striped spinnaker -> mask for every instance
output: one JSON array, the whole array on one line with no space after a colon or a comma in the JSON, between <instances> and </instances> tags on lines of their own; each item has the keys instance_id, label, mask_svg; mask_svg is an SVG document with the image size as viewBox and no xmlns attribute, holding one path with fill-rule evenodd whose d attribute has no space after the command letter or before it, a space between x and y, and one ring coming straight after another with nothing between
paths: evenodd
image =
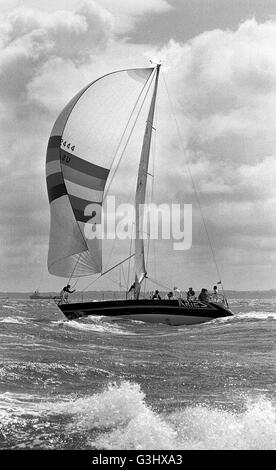
<instances>
[{"instance_id":1,"label":"striped spinnaker","mask_svg":"<svg viewBox=\"0 0 276 470\"><path fill-rule=\"evenodd\" d=\"M58 276L67 277L72 275L76 277L102 272L102 248L101 240L97 238L87 239L85 235L85 223L100 224L102 216L101 209L105 187L118 145L133 109L153 70L152 68L146 68L114 72L104 76L88 85L75 96L63 110L55 122L48 144L46 163L46 173L48 194L51 214L51 219L48 261L48 269L50 273ZM85 215L85 209L91 204L95 204L96 209L89 216Z\"/></svg>"}]
</instances>

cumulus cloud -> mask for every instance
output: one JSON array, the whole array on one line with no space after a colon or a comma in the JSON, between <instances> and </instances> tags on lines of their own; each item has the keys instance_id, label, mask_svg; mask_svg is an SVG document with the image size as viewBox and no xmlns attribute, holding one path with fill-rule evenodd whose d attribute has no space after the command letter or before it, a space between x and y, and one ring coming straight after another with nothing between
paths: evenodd
<instances>
[{"instance_id":1,"label":"cumulus cloud","mask_svg":"<svg viewBox=\"0 0 276 470\"><path fill-rule=\"evenodd\" d=\"M275 177L276 145L275 131L276 119L276 60L274 50L276 35L276 22L272 20L259 24L252 18L242 23L236 31L217 30L206 32L182 45L172 41L160 50L151 50L155 57L164 60L165 77L174 105L174 111L182 139L182 145L176 145L177 130L173 133L163 123L161 137L167 140L166 159L170 155L172 163L164 179L160 176L160 187L164 188L165 180L169 181L170 190L166 194L172 199L189 203L193 202L195 220L200 221L197 201L193 194L194 189L189 173L193 179L209 231L218 249L218 257L225 265L237 264L237 259L255 264L264 263L271 264L274 258L276 228L274 215L276 207L274 182ZM204 243L204 229L194 231L194 243L202 247L202 257L207 246L206 235Z\"/></svg>"},{"instance_id":2,"label":"cumulus cloud","mask_svg":"<svg viewBox=\"0 0 276 470\"><path fill-rule=\"evenodd\" d=\"M1 70L0 79L2 98L5 100L9 99L17 100L24 97L26 92L26 86L36 76L40 74L41 68L47 63L51 69L51 60L59 58L64 61L71 61L76 64L87 61L91 54L105 48L112 34L112 16L101 7L93 3L85 3L77 12L63 11L57 11L52 13L42 12L38 10L22 8L16 9L5 16L2 20L0 35L1 58L0 62Z\"/></svg>"},{"instance_id":3,"label":"cumulus cloud","mask_svg":"<svg viewBox=\"0 0 276 470\"><path fill-rule=\"evenodd\" d=\"M74 82L74 72L91 61L91 54L99 54L106 49L112 37L113 20L111 14L101 6L93 2L86 2L76 11L64 11L42 12L37 9L25 8L17 8L1 15L0 38L0 89L1 169L0 185L1 195L0 207L1 215L1 246L3 265L7 273L12 265L19 268L24 258L31 265L37 259L38 245L46 260L49 218L44 171L46 146L51 127L58 110L62 108L68 99L82 84L80 78ZM66 77L68 77L68 90L66 90ZM11 267L11 276L16 274ZM65 93L55 94L61 89ZM54 96L60 96L59 101Z\"/></svg>"},{"instance_id":4,"label":"cumulus cloud","mask_svg":"<svg viewBox=\"0 0 276 470\"><path fill-rule=\"evenodd\" d=\"M276 39L276 23L272 21L259 24L253 19L244 22L236 31L228 31L214 30L200 35L181 47L173 41L155 55L165 56L167 68L177 58L177 67L172 67L167 74L171 89L174 91L176 111L179 115L181 126L186 128L184 137L190 151L190 158L197 154L200 158L202 154L212 160L214 166L225 160L226 166L258 163L275 150L275 141L274 134L276 114L275 96L276 92L276 62L273 44Z\"/></svg>"},{"instance_id":5,"label":"cumulus cloud","mask_svg":"<svg viewBox=\"0 0 276 470\"><path fill-rule=\"evenodd\" d=\"M98 2L114 14L116 31L121 34L126 33L131 29L132 29L135 24L140 21L142 16L146 14L153 13L165 13L173 8L169 2L165 0L139 0L141 1L133 0L116 0L116 3L112 0L98 0Z\"/></svg>"},{"instance_id":6,"label":"cumulus cloud","mask_svg":"<svg viewBox=\"0 0 276 470\"><path fill-rule=\"evenodd\" d=\"M24 9L15 1L15 9L2 14L0 30L0 114L2 171L0 182L2 196L0 203L4 251L12 257L12 246L18 246L13 259L32 251L30 247L40 240L40 250L46 254L49 216L44 173L45 154L48 137L55 118L67 101L83 86L97 77L114 69L147 65L146 58L164 60L163 72L172 100L182 140L180 144L165 88L161 77L159 97L156 162L156 201L193 203L195 224L199 223L200 216L193 186L194 182L210 232L218 249L218 257L225 263L238 265L238 258L260 261L256 248L263 254L263 260L271 264L275 224L272 219L276 208L274 182L276 174L275 158L276 92L276 60L273 46L276 39L276 22L273 20L259 24L253 19L244 21L235 32L218 30L206 32L183 44L171 40L160 49L151 46L129 44L126 37L133 25L147 13L169 11L170 5L164 0L153 0L146 2L114 2L102 0L77 3L71 0L69 9L61 0L57 2L63 9L37 9L32 1L28 0ZM205 259L206 241L202 227L196 231L193 249L186 256L189 263L191 255L200 265Z\"/></svg>"},{"instance_id":7,"label":"cumulus cloud","mask_svg":"<svg viewBox=\"0 0 276 470\"><path fill-rule=\"evenodd\" d=\"M103 1L62 1L48 2L41 7L38 2L28 0L23 3L15 0L8 9L4 4L1 10L0 25L0 127L2 137L0 143L2 169L0 179L1 198L0 203L1 245L3 264L7 275L5 279L9 283L9 276L16 276L16 272L8 269L11 265L19 267L24 258L29 260L27 264L33 266L32 261L37 259L37 245L46 260L48 236L49 214L44 171L46 147L53 122L62 108L76 92L99 75L109 72L113 68L126 67L126 62L122 63L122 56L127 57L127 65L144 66L142 48L126 44L124 40L115 39L121 23L125 23L123 29L129 29L136 19L136 12L140 18L144 12L164 10L166 2L162 0L154 0L144 5L135 5L131 1L127 7L121 4L123 22L118 11ZM134 49L139 61L135 61Z\"/></svg>"}]
</instances>

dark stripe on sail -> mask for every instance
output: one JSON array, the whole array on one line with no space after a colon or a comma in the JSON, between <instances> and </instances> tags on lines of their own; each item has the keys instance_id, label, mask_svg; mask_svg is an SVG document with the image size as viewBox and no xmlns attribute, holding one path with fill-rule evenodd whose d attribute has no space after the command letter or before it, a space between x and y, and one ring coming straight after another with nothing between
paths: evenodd
<instances>
[{"instance_id":1,"label":"dark stripe on sail","mask_svg":"<svg viewBox=\"0 0 276 470\"><path fill-rule=\"evenodd\" d=\"M48 148L60 148L61 142L61 136L50 136L48 143Z\"/></svg>"},{"instance_id":2,"label":"dark stripe on sail","mask_svg":"<svg viewBox=\"0 0 276 470\"><path fill-rule=\"evenodd\" d=\"M46 163L47 163L61 159L60 158L60 149L59 147L53 148L49 148L49 146L47 150Z\"/></svg>"},{"instance_id":3,"label":"dark stripe on sail","mask_svg":"<svg viewBox=\"0 0 276 470\"><path fill-rule=\"evenodd\" d=\"M57 173L52 174L48 176L46 180L47 180L47 186L48 190L54 188L52 187L58 186L64 184L64 182L63 177L61 172L57 172Z\"/></svg>"},{"instance_id":4,"label":"dark stripe on sail","mask_svg":"<svg viewBox=\"0 0 276 470\"><path fill-rule=\"evenodd\" d=\"M104 191L106 180L100 179L86 174L69 167L70 166L63 165L62 167L63 171L63 175L65 180L79 185L85 187L95 190L100 191Z\"/></svg>"},{"instance_id":5,"label":"dark stripe on sail","mask_svg":"<svg viewBox=\"0 0 276 470\"><path fill-rule=\"evenodd\" d=\"M66 165L78 171L82 172L86 174L103 180L107 179L109 172L109 170L103 167L93 164L71 154L61 149L61 160L62 164Z\"/></svg>"},{"instance_id":6,"label":"dark stripe on sail","mask_svg":"<svg viewBox=\"0 0 276 470\"><path fill-rule=\"evenodd\" d=\"M68 197L69 195L70 202L75 216L78 221L86 222L92 218L93 216L93 212L97 211L97 221L99 221L99 216L101 216L101 203L92 201L85 200L69 194ZM84 215L85 210L88 205L89 205L91 204L95 205L95 209L92 207L89 211L89 215Z\"/></svg>"},{"instance_id":7,"label":"dark stripe on sail","mask_svg":"<svg viewBox=\"0 0 276 470\"><path fill-rule=\"evenodd\" d=\"M95 204L100 206L101 204L97 202L87 200L79 198L75 196L71 195L69 195L70 201L73 208L81 211L84 212L85 208L90 204Z\"/></svg>"},{"instance_id":8,"label":"dark stripe on sail","mask_svg":"<svg viewBox=\"0 0 276 470\"><path fill-rule=\"evenodd\" d=\"M67 191L64 183L50 188L48 188L48 196L50 204L53 200L54 200L62 196L67 195Z\"/></svg>"},{"instance_id":9,"label":"dark stripe on sail","mask_svg":"<svg viewBox=\"0 0 276 470\"><path fill-rule=\"evenodd\" d=\"M78 222L82 222L86 223L92 219L93 222L93 215L85 216L83 212L75 209L73 209L74 215L76 219Z\"/></svg>"},{"instance_id":10,"label":"dark stripe on sail","mask_svg":"<svg viewBox=\"0 0 276 470\"><path fill-rule=\"evenodd\" d=\"M52 136L49 138L47 150L46 162L48 163L52 161L59 160L60 156L60 150L61 140L61 136Z\"/></svg>"}]
</instances>

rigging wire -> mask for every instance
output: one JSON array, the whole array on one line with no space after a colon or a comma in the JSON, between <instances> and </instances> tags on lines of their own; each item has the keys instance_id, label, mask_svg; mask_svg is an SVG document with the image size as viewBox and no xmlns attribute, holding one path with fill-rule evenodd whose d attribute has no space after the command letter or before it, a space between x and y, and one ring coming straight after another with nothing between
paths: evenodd
<instances>
[{"instance_id":1,"label":"rigging wire","mask_svg":"<svg viewBox=\"0 0 276 470\"><path fill-rule=\"evenodd\" d=\"M81 255L81 253L79 253L79 255L77 259L73 270L69 278L68 279L67 284L69 284L69 282L70 282L72 278L78 263Z\"/></svg>"},{"instance_id":2,"label":"rigging wire","mask_svg":"<svg viewBox=\"0 0 276 470\"><path fill-rule=\"evenodd\" d=\"M151 190L149 199L151 204L153 200L154 194L154 184L155 170L156 150L156 136L157 130L156 132L157 126L156 127L157 115L157 111L158 111L157 107L157 103L156 102L155 109L155 127L153 128L155 131L153 134L153 138L152 153L151 151L152 157L152 169L151 173L152 179ZM150 236L151 228L149 225L149 236L146 255L146 267L148 264L149 256L149 252L151 239ZM148 276L145 277L144 288L144 295L145 297ZM153 244L154 246L154 266L155 264L155 244Z\"/></svg>"},{"instance_id":3,"label":"rigging wire","mask_svg":"<svg viewBox=\"0 0 276 470\"><path fill-rule=\"evenodd\" d=\"M113 163L115 160L122 142L125 135L130 122L134 114L136 108L145 89L149 81L148 88L143 99L131 129L128 137L114 171L112 176L107 187L104 192L102 203L103 204L109 189L112 183L118 168L130 139L137 121L152 83L154 78L155 72L154 68L153 71L146 81L136 100L125 127L121 136L114 154ZM69 283L72 277L80 258L81 252L77 261L73 271L67 283Z\"/></svg>"},{"instance_id":4,"label":"rigging wire","mask_svg":"<svg viewBox=\"0 0 276 470\"><path fill-rule=\"evenodd\" d=\"M127 284L124 270L124 266L122 264L122 272L125 285L127 286Z\"/></svg>"},{"instance_id":5,"label":"rigging wire","mask_svg":"<svg viewBox=\"0 0 276 470\"><path fill-rule=\"evenodd\" d=\"M122 261L121 261L114 266L110 268L104 272L99 274L99 276L95 279L90 282L87 286L80 291L80 293L84 292L87 288L94 284L98 279L122 264L123 263L128 260L134 256L134 254L132 254L126 258Z\"/></svg>"},{"instance_id":6,"label":"rigging wire","mask_svg":"<svg viewBox=\"0 0 276 470\"><path fill-rule=\"evenodd\" d=\"M155 75L155 68L154 70L150 77L149 76L150 80L147 90L140 106L137 114L125 144L123 148L119 159L117 163L112 176L107 187L104 192L103 202L104 202L109 189L117 171L120 163L124 154L131 137L136 124L141 112L143 106L148 94ZM137 99L131 114L126 125L124 130L120 141L117 148L116 153L117 153L120 146L122 142L124 134L126 133L126 130L134 113L134 111L143 92L147 84L149 79L148 79L143 88ZM116 156L116 154L115 153L114 160Z\"/></svg>"},{"instance_id":7,"label":"rigging wire","mask_svg":"<svg viewBox=\"0 0 276 470\"><path fill-rule=\"evenodd\" d=\"M166 288L165 289L170 291L172 290L170 286L169 288L168 286L156 281L151 278L148 277L148 280L154 284L158 285L160 287Z\"/></svg>"},{"instance_id":8,"label":"rigging wire","mask_svg":"<svg viewBox=\"0 0 276 470\"><path fill-rule=\"evenodd\" d=\"M129 286L130 269L131 258L129 258L128 268L127 275L127 282L126 297L128 292ZM133 239L134 224L134 222L132 225L132 229L130 245L129 253L131 253L132 249Z\"/></svg>"},{"instance_id":9,"label":"rigging wire","mask_svg":"<svg viewBox=\"0 0 276 470\"><path fill-rule=\"evenodd\" d=\"M120 287L122 285L117 281L116 281L108 276L105 277L115 284ZM124 286L123 284L123 286L126 290L127 286Z\"/></svg>"},{"instance_id":10,"label":"rigging wire","mask_svg":"<svg viewBox=\"0 0 276 470\"><path fill-rule=\"evenodd\" d=\"M122 269L120 268L122 268L120 264L119 275L119 281L120 291L121 293L122 281L121 283L122 279Z\"/></svg>"},{"instance_id":11,"label":"rigging wire","mask_svg":"<svg viewBox=\"0 0 276 470\"><path fill-rule=\"evenodd\" d=\"M120 157L117 163L116 167L114 171L111 179L104 193L103 202L104 202L109 189L117 171L120 163L125 153L125 151L129 142L138 119L140 115L146 99L148 95L149 91L155 75L155 68L154 71L149 78L150 78L149 84L145 94L139 108L135 119L125 144ZM124 131L124 135L125 133L131 118L134 112L134 110L141 96L141 95L145 88L148 81L147 81L142 90L136 102L130 117ZM115 247L115 242L114 242L110 251L108 259L112 259L113 252ZM128 201L130 200L131 196L129 196ZM122 140L122 138L120 142L119 146L121 144Z\"/></svg>"},{"instance_id":12,"label":"rigging wire","mask_svg":"<svg viewBox=\"0 0 276 470\"><path fill-rule=\"evenodd\" d=\"M186 159L186 163L188 171L192 184L196 199L199 209L203 224L206 234L210 249L218 276L219 278L219 282L221 285L224 294L224 290L221 278L220 272L216 258L213 245L207 228L207 224L204 215L202 207L200 201L197 189L193 178L188 159ZM183 144L182 137L180 129L174 110L173 104L171 99L166 81L163 72L162 77L164 82L169 102L171 108L171 112L175 122L178 135L183 154L185 156L185 150Z\"/></svg>"}]
</instances>

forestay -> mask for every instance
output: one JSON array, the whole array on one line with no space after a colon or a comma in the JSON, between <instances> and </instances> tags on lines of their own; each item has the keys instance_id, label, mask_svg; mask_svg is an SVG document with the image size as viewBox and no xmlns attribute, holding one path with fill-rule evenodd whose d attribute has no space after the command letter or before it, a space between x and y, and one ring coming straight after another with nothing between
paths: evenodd
<instances>
[{"instance_id":1,"label":"forestay","mask_svg":"<svg viewBox=\"0 0 276 470\"><path fill-rule=\"evenodd\" d=\"M157 92L160 65L157 65L156 69L155 82L149 110L145 129L142 148L138 173L135 202L136 224L135 249L135 298L139 299L140 287L142 282L147 273L146 272L144 249L144 206L145 202L147 181L150 151L155 107Z\"/></svg>"}]
</instances>

